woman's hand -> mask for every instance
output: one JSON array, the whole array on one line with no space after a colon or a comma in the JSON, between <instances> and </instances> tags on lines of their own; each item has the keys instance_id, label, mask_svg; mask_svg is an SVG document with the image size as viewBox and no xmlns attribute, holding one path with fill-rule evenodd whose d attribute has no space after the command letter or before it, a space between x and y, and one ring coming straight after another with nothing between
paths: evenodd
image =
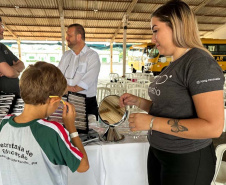
<instances>
[{"instance_id":1,"label":"woman's hand","mask_svg":"<svg viewBox=\"0 0 226 185\"><path fill-rule=\"evenodd\" d=\"M121 107L125 107L127 105L138 105L139 103L139 97L133 95L128 93L123 94L120 98L120 105Z\"/></svg>"},{"instance_id":2,"label":"woman's hand","mask_svg":"<svg viewBox=\"0 0 226 185\"><path fill-rule=\"evenodd\" d=\"M141 131L148 130L150 129L150 125L151 119L153 116L143 113L133 113L131 114L130 115L128 120L129 122L129 126L131 131Z\"/></svg>"},{"instance_id":3,"label":"woman's hand","mask_svg":"<svg viewBox=\"0 0 226 185\"><path fill-rule=\"evenodd\" d=\"M76 114L75 108L74 105L71 104L65 101L65 104L63 108L63 115L62 113L63 122L66 128L69 132L70 133L75 132L76 130L74 122L75 122Z\"/></svg>"}]
</instances>

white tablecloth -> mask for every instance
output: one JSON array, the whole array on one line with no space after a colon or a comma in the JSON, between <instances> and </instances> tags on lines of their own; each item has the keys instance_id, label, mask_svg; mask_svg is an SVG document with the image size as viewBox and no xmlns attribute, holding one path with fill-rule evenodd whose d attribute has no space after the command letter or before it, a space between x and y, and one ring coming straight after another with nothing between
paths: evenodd
<instances>
[{"instance_id":1,"label":"white tablecloth","mask_svg":"<svg viewBox=\"0 0 226 185\"><path fill-rule=\"evenodd\" d=\"M125 140L117 143L105 143L85 146L89 160L90 168L87 172L83 173L77 173L79 172L72 173L69 169L68 180L68 184L71 185L148 185L147 176L147 158L149 146L147 139L142 136L134 140L132 136L126 136Z\"/></svg>"}]
</instances>

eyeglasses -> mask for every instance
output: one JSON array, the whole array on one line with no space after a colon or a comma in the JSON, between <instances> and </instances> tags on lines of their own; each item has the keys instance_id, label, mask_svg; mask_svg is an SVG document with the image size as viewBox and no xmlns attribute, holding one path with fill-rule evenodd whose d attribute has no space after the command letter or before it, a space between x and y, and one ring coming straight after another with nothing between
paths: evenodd
<instances>
[{"instance_id":1,"label":"eyeglasses","mask_svg":"<svg viewBox=\"0 0 226 185\"><path fill-rule=\"evenodd\" d=\"M60 96L58 96L49 96L49 98L56 98ZM65 105L66 105L65 101L61 99L60 101Z\"/></svg>"},{"instance_id":2,"label":"eyeglasses","mask_svg":"<svg viewBox=\"0 0 226 185\"><path fill-rule=\"evenodd\" d=\"M1 28L5 29L4 28L4 24L1 24Z\"/></svg>"},{"instance_id":3,"label":"eyeglasses","mask_svg":"<svg viewBox=\"0 0 226 185\"><path fill-rule=\"evenodd\" d=\"M75 71L74 69L74 74L72 75L73 74L70 75L66 73L68 68L69 68L71 62L72 56L71 57L70 61L68 65L65 70L64 75L66 79L74 79L75 76L79 67L80 61L80 54L77 60L78 61L78 65L76 69Z\"/></svg>"}]
</instances>

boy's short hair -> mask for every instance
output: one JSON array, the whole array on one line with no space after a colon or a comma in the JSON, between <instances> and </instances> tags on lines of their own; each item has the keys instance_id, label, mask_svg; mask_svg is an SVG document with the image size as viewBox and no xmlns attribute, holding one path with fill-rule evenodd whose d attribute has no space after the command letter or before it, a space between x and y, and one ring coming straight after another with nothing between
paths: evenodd
<instances>
[{"instance_id":1,"label":"boy's short hair","mask_svg":"<svg viewBox=\"0 0 226 185\"><path fill-rule=\"evenodd\" d=\"M41 104L45 104L49 96L59 96L59 97L63 96L67 86L67 82L61 71L55 66L49 63L38 61L40 62L37 62L33 65L29 65L25 71L23 73L20 79L19 85L20 87L20 94L25 103L28 104L36 105Z\"/></svg>"}]
</instances>

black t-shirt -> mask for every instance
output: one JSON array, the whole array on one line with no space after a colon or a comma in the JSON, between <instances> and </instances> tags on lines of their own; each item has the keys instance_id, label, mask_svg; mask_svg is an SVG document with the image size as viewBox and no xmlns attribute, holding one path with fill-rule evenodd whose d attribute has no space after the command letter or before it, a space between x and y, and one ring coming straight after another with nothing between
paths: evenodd
<instances>
[{"instance_id":1,"label":"black t-shirt","mask_svg":"<svg viewBox=\"0 0 226 185\"><path fill-rule=\"evenodd\" d=\"M4 77L0 77L0 91L2 91L8 93L15 93L19 95L19 79L17 78L10 78L3 76ZM0 63L4 62L8 63L11 67L13 65L13 61L17 62L18 60L18 59L4 44L0 43Z\"/></svg>"},{"instance_id":2,"label":"black t-shirt","mask_svg":"<svg viewBox=\"0 0 226 185\"><path fill-rule=\"evenodd\" d=\"M195 108L192 98L192 96L201 93L219 90L223 90L224 80L224 76L222 71L220 67L216 61L206 52L200 49L194 48L175 61L170 64L155 80L149 87L149 95L153 102L152 106L150 108L149 114L159 117L163 117L177 119L186 119L197 118L197 114ZM150 145L157 149L169 152L176 153L185 153L195 151L205 147L209 145L212 141L212 139L186 139L170 135L155 131L154 130L151 136L149 132L149 139Z\"/></svg>"}]
</instances>

